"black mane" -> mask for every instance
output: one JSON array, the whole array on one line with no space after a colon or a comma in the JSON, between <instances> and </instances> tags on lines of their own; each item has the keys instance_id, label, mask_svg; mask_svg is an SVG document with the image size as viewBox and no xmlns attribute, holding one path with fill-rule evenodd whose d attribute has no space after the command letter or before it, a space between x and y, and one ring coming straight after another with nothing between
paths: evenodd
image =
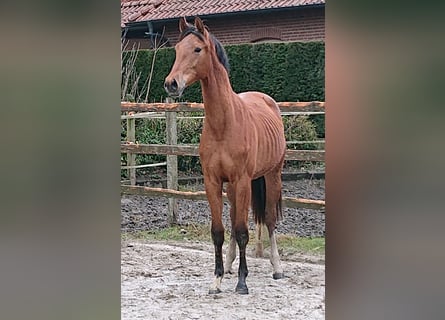
<instances>
[{"instance_id":1,"label":"black mane","mask_svg":"<svg viewBox=\"0 0 445 320\"><path fill-rule=\"evenodd\" d=\"M213 34L209 33L211 41L214 44L216 52L218 59L222 65L223 65L227 72L228 74L230 70L230 67L228 57L223 46L222 45L219 41ZM196 36L202 41L204 41L204 37L202 33L198 31L198 29L194 26L189 24L187 29L186 29L181 33L179 37L179 41L183 40L187 35L192 34Z\"/></svg>"},{"instance_id":2,"label":"black mane","mask_svg":"<svg viewBox=\"0 0 445 320\"><path fill-rule=\"evenodd\" d=\"M230 70L230 66L229 62L228 57L224 48L217 38L216 39L211 33L210 35L211 41L214 43L217 55L219 60L226 70L228 74Z\"/></svg>"}]
</instances>

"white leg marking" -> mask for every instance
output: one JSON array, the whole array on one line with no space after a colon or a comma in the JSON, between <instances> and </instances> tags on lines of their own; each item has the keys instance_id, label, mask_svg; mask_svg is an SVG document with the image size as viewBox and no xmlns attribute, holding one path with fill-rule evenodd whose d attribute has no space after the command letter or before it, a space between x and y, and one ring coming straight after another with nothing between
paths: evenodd
<instances>
[{"instance_id":1,"label":"white leg marking","mask_svg":"<svg viewBox=\"0 0 445 320\"><path fill-rule=\"evenodd\" d=\"M221 287L222 277L220 277L216 276L213 283L211 285L209 289L209 294L221 293Z\"/></svg>"},{"instance_id":2,"label":"white leg marking","mask_svg":"<svg viewBox=\"0 0 445 320\"><path fill-rule=\"evenodd\" d=\"M271 250L270 261L273 267L273 274L276 275L283 274L283 270L281 266L280 259L277 246L275 232L272 232L270 236Z\"/></svg>"},{"instance_id":3,"label":"white leg marking","mask_svg":"<svg viewBox=\"0 0 445 320\"><path fill-rule=\"evenodd\" d=\"M226 256L226 263L224 267L225 273L232 273L232 264L236 257L236 241L234 237L232 237L231 236L229 245Z\"/></svg>"},{"instance_id":4,"label":"white leg marking","mask_svg":"<svg viewBox=\"0 0 445 320\"><path fill-rule=\"evenodd\" d=\"M255 257L264 257L263 249L262 236L261 238L263 226L262 224L256 224L255 238L256 242L256 246Z\"/></svg>"}]
</instances>

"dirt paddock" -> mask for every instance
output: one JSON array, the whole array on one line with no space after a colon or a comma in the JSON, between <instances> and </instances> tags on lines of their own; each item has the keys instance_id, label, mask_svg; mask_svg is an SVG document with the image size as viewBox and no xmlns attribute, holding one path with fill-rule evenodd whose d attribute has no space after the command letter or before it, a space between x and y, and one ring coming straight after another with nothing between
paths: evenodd
<instances>
[{"instance_id":1,"label":"dirt paddock","mask_svg":"<svg viewBox=\"0 0 445 320\"><path fill-rule=\"evenodd\" d=\"M123 195L121 198L121 230L127 232L162 229L168 227L167 208L168 199L162 198L154 198L135 195ZM325 234L325 216L324 211L295 208L283 208L283 218L277 225L277 233L293 235L303 237L323 237ZM324 199L325 195L325 184L324 180L316 179L312 180L283 181L283 196L310 199ZM207 201L193 201L180 199L178 202L178 224L183 225L191 223L209 225L211 215L208 203ZM223 209L223 221L225 228L230 229L229 208L229 204L224 202ZM204 190L204 186L202 185L193 185L193 191ZM250 217L250 230L256 229Z\"/></svg>"},{"instance_id":2,"label":"dirt paddock","mask_svg":"<svg viewBox=\"0 0 445 320\"><path fill-rule=\"evenodd\" d=\"M123 320L130 319L324 319L324 289L325 285L323 256L314 256L295 254L282 257L282 263L286 278L278 280L272 280L272 268L268 258L254 258L250 252L247 259L249 271L247 282L249 289L249 295L240 295L234 292L237 281L237 273L225 275L222 284L222 293L215 295L208 295L208 288L213 278L214 258L213 247L210 243L192 242L160 242L136 240L122 241L121 254L121 315ZM238 258L234 263L234 270L237 270Z\"/></svg>"},{"instance_id":3,"label":"dirt paddock","mask_svg":"<svg viewBox=\"0 0 445 320\"><path fill-rule=\"evenodd\" d=\"M214 251L209 235L209 242L197 242L189 240L178 242L164 242L133 240L123 240L121 248L121 314L123 320L136 319L253 319L324 319L325 310L324 303L325 287L323 255L291 254L280 252L285 279L272 280L272 268L268 258L254 258L252 252L248 251L247 264L250 271L246 281L249 289L249 295L236 294L237 273L225 275L222 284L222 293L215 295L208 295L208 288L213 279L214 261ZM167 199L124 195L121 199L121 231L128 232L143 230L157 230L167 227ZM324 226L325 218L324 212L313 210L284 208L283 219L277 226L277 233L303 237L324 236L325 230ZM210 225L210 213L207 201L193 201L179 200L179 214L178 219L180 224L194 223ZM324 180L283 181L283 196L324 199ZM226 228L230 226L228 205L224 204L223 218ZM238 269L238 258L233 264L233 271ZM255 230L251 221L249 230ZM227 240L223 248L224 254L227 247ZM199 191L202 186L196 186Z\"/></svg>"}]
</instances>

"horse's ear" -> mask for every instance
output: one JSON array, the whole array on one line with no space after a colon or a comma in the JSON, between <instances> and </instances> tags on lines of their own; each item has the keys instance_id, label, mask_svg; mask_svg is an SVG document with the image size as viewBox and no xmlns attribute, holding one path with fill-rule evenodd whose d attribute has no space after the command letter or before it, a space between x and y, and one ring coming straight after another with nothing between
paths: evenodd
<instances>
[{"instance_id":1,"label":"horse's ear","mask_svg":"<svg viewBox=\"0 0 445 320\"><path fill-rule=\"evenodd\" d=\"M201 34L205 35L206 28L204 24L200 18L198 17L196 17L194 22L195 26Z\"/></svg>"},{"instance_id":2,"label":"horse's ear","mask_svg":"<svg viewBox=\"0 0 445 320\"><path fill-rule=\"evenodd\" d=\"M186 30L188 26L187 26L188 24L185 17L181 17L179 21L179 30L181 33L185 30Z\"/></svg>"}]
</instances>

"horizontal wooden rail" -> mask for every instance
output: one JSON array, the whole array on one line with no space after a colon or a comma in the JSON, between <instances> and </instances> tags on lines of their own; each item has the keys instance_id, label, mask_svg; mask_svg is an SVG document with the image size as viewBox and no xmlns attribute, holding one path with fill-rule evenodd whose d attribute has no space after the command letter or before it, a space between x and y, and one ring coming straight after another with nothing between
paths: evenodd
<instances>
[{"instance_id":1,"label":"horizontal wooden rail","mask_svg":"<svg viewBox=\"0 0 445 320\"><path fill-rule=\"evenodd\" d=\"M141 103L125 102L121 102L121 112L136 112L159 111L177 111L175 112L184 111L188 112L193 111L201 111L205 108L202 103L179 102L175 103ZM286 112L296 111L297 112L325 112L325 102L313 101L311 102L277 102L278 106L279 106L281 111Z\"/></svg>"},{"instance_id":2,"label":"horizontal wooden rail","mask_svg":"<svg viewBox=\"0 0 445 320\"><path fill-rule=\"evenodd\" d=\"M180 155L183 156L199 156L199 145L169 145L147 144L121 143L121 153L149 154ZM285 160L294 160L307 161L324 162L325 150L291 150L287 149L286 152Z\"/></svg>"},{"instance_id":3,"label":"horizontal wooden rail","mask_svg":"<svg viewBox=\"0 0 445 320\"><path fill-rule=\"evenodd\" d=\"M125 143L121 143L121 152L124 153L149 154L173 155L190 156L199 156L199 145L171 145L149 144L141 144Z\"/></svg>"},{"instance_id":4,"label":"horizontal wooden rail","mask_svg":"<svg viewBox=\"0 0 445 320\"><path fill-rule=\"evenodd\" d=\"M189 192L172 190L172 189L155 188L139 186L133 186L121 185L121 194L139 195L157 197L162 197L182 199L193 200L202 200L207 201L207 197L205 191ZM325 201L323 200L300 199L300 198L283 197L282 205L285 207L294 208L300 208L320 210L325 208ZM227 196L224 192L223 197L224 201L228 202Z\"/></svg>"},{"instance_id":5,"label":"horizontal wooden rail","mask_svg":"<svg viewBox=\"0 0 445 320\"><path fill-rule=\"evenodd\" d=\"M167 162L163 162L159 163L148 164L140 165L135 165L131 166L129 165L125 166L121 166L121 170L128 169L134 169L147 168L151 167L166 166L167 164Z\"/></svg>"},{"instance_id":6,"label":"horizontal wooden rail","mask_svg":"<svg viewBox=\"0 0 445 320\"><path fill-rule=\"evenodd\" d=\"M305 161L324 162L325 160L325 151L323 150L293 150L287 149L286 152L285 156L285 160L292 160Z\"/></svg>"},{"instance_id":7,"label":"horizontal wooden rail","mask_svg":"<svg viewBox=\"0 0 445 320\"><path fill-rule=\"evenodd\" d=\"M166 111L163 112L130 112L121 114L121 120L132 119L161 119L166 120ZM281 112L281 116L294 116L303 115L307 116L310 115L314 115L325 114L325 112L297 111L293 111L291 112ZM177 119L199 119L201 120L205 118L204 115L197 115L195 116L177 116ZM196 111L202 111L201 109ZM203 112L200 113L203 114Z\"/></svg>"}]
</instances>

